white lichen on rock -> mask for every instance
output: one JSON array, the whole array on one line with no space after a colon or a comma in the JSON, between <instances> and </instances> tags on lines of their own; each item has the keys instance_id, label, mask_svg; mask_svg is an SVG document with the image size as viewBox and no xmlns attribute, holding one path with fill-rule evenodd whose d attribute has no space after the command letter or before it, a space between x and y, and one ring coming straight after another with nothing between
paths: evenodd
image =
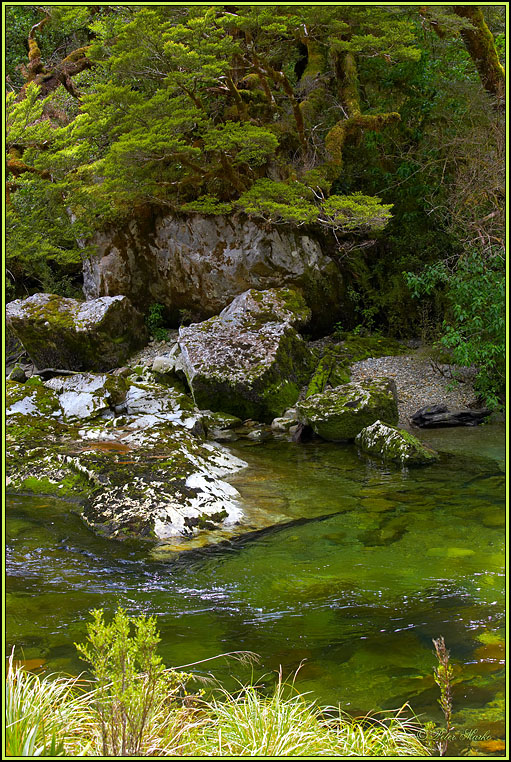
<instances>
[{"instance_id":1,"label":"white lichen on rock","mask_svg":"<svg viewBox=\"0 0 511 762\"><path fill-rule=\"evenodd\" d=\"M406 465L420 465L435 462L439 459L439 454L408 432L377 420L372 424L361 431L354 440L357 445L364 453L376 456L384 460L397 462Z\"/></svg>"}]
</instances>

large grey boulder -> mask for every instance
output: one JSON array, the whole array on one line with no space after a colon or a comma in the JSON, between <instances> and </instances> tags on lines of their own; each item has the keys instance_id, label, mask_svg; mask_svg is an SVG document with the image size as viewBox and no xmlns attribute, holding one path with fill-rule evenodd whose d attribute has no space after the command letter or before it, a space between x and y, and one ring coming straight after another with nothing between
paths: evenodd
<instances>
[{"instance_id":1,"label":"large grey boulder","mask_svg":"<svg viewBox=\"0 0 511 762\"><path fill-rule=\"evenodd\" d=\"M149 213L146 218L133 220L124 229L97 235L92 243L96 253L84 262L84 293L88 299L105 295L126 294L133 302L146 308L152 303L160 303L166 306L176 323L182 310L196 320L216 315L238 295L251 288L262 290L283 286L300 287L313 312L315 324L331 325L341 315L344 291L343 279L336 264L323 252L319 243L308 235L282 227L272 228L240 216L204 216L200 215L152 217Z\"/></svg>"},{"instance_id":2,"label":"large grey boulder","mask_svg":"<svg viewBox=\"0 0 511 762\"><path fill-rule=\"evenodd\" d=\"M364 429L356 436L355 441L360 450L368 454L373 455L385 461L392 461L408 466L429 464L437 461L440 457L432 448L418 440L415 436L408 432L377 420L372 424Z\"/></svg>"},{"instance_id":3,"label":"large grey boulder","mask_svg":"<svg viewBox=\"0 0 511 762\"><path fill-rule=\"evenodd\" d=\"M6 306L6 322L26 350L36 367L41 368L52 367L62 369L103 371L112 369L122 364L133 350L143 346L148 336L142 315L134 308L127 296L106 296L86 302L44 293L39 293L25 299L12 301Z\"/></svg>"},{"instance_id":4,"label":"large grey boulder","mask_svg":"<svg viewBox=\"0 0 511 762\"><path fill-rule=\"evenodd\" d=\"M309 320L310 312L300 294L290 289L273 289L262 292L251 290L235 298L232 303L217 316L179 330L180 361L198 407L230 413L243 419L249 418L270 422L296 402L301 386L306 383L311 369L311 353L295 328Z\"/></svg>"},{"instance_id":5,"label":"large grey boulder","mask_svg":"<svg viewBox=\"0 0 511 762\"><path fill-rule=\"evenodd\" d=\"M318 436L329 441L340 441L352 439L363 429L379 419L392 424L398 424L398 414L395 381L385 377L378 377L368 380L348 383L310 396L296 405L300 423L311 427Z\"/></svg>"}]
</instances>

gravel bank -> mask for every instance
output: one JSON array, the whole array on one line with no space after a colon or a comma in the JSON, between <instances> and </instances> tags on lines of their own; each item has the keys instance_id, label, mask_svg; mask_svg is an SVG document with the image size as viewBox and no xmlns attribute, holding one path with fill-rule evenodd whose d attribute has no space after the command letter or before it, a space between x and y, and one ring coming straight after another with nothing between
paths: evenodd
<instances>
[{"instance_id":1,"label":"gravel bank","mask_svg":"<svg viewBox=\"0 0 511 762\"><path fill-rule=\"evenodd\" d=\"M475 406L477 397L470 380L454 385L452 380L441 375L439 371L434 369L429 360L416 354L405 355L376 358L371 358L355 363L352 367L352 380L356 381L375 376L387 376L395 380L398 393L399 424L409 424L411 415L424 406L434 404L445 404L449 408L465 409Z\"/></svg>"},{"instance_id":2,"label":"gravel bank","mask_svg":"<svg viewBox=\"0 0 511 762\"><path fill-rule=\"evenodd\" d=\"M408 355L371 358L353 364L351 369L353 381L379 376L387 376L395 380L398 393L399 422L403 425L409 424L411 416L422 407L432 404L444 404L451 408L462 409L476 407L477 396L474 392L470 377L469 369L461 369L469 378L466 382L454 384L452 380L433 368L429 359L424 356L424 350L412 350ZM129 359L129 366L140 364L151 366L155 356L168 354L177 340L178 330L171 330L169 334L169 341L153 341ZM449 374L448 366L443 366Z\"/></svg>"}]
</instances>

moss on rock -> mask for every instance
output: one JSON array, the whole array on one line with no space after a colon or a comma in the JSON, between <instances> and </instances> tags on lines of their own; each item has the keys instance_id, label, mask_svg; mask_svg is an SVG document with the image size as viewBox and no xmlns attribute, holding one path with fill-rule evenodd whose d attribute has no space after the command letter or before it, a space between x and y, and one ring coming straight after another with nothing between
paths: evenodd
<instances>
[{"instance_id":1,"label":"moss on rock","mask_svg":"<svg viewBox=\"0 0 511 762\"><path fill-rule=\"evenodd\" d=\"M439 455L431 448L419 440L411 433L378 420L358 433L355 442L360 450L368 454L376 456L386 461L391 461L410 466L427 464L435 462L439 459Z\"/></svg>"},{"instance_id":2,"label":"moss on rock","mask_svg":"<svg viewBox=\"0 0 511 762\"><path fill-rule=\"evenodd\" d=\"M317 435L329 441L340 441L352 439L364 428L379 419L396 424L398 420L395 383L390 379L381 377L359 382L346 384L311 396L296 405L300 422L310 426Z\"/></svg>"}]
</instances>

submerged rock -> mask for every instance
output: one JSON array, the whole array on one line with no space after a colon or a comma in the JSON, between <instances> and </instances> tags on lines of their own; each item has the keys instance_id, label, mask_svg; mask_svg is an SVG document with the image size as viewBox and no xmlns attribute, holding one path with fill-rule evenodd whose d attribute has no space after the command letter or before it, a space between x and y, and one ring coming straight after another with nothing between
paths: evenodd
<instances>
[{"instance_id":1,"label":"submerged rock","mask_svg":"<svg viewBox=\"0 0 511 762\"><path fill-rule=\"evenodd\" d=\"M67 369L105 371L121 365L133 350L144 344L147 332L142 316L125 296L106 296L87 302L83 302L50 294L39 293L22 300L15 300L6 306L6 322L26 350L37 368L49 367Z\"/></svg>"},{"instance_id":2,"label":"submerged rock","mask_svg":"<svg viewBox=\"0 0 511 762\"><path fill-rule=\"evenodd\" d=\"M475 410L467 409L449 410L447 406L443 405L431 405L422 408L411 416L411 420L414 425L421 428L437 428L459 426L474 426L480 423L492 413L487 409Z\"/></svg>"},{"instance_id":3,"label":"submerged rock","mask_svg":"<svg viewBox=\"0 0 511 762\"><path fill-rule=\"evenodd\" d=\"M280 226L271 228L244 217L190 215L156 217L149 214L132 220L124 229L96 235L93 243L97 252L84 262L84 291L88 299L112 293L125 294L136 304L146 308L154 302L164 304L177 322L184 310L196 321L217 314L237 296L249 289L264 290L284 286L301 289L313 311L315 327L330 326L341 312L345 287L340 270L328 255L324 254L319 243L307 235Z\"/></svg>"},{"instance_id":4,"label":"submerged rock","mask_svg":"<svg viewBox=\"0 0 511 762\"><path fill-rule=\"evenodd\" d=\"M395 381L384 377L354 382L326 390L322 393L315 394L297 404L298 416L301 423L312 428L315 433L322 438L331 441L339 441L353 439L364 428L379 419L392 424L397 424L398 418Z\"/></svg>"},{"instance_id":5,"label":"submerged rock","mask_svg":"<svg viewBox=\"0 0 511 762\"><path fill-rule=\"evenodd\" d=\"M181 328L179 333L180 361L197 405L202 408L227 412L244 419L251 418L268 422L279 416L297 400L301 386L307 381L311 364L311 353L295 328L305 324L310 317L310 312L300 294L288 289L274 289L262 292L251 290L239 296L217 316L201 323Z\"/></svg>"},{"instance_id":6,"label":"submerged rock","mask_svg":"<svg viewBox=\"0 0 511 762\"><path fill-rule=\"evenodd\" d=\"M436 462L439 458L438 453L423 443L410 433L378 420L362 430L355 438L355 442L362 451L368 454L376 456L384 460L398 462L404 465L421 465Z\"/></svg>"}]
</instances>

